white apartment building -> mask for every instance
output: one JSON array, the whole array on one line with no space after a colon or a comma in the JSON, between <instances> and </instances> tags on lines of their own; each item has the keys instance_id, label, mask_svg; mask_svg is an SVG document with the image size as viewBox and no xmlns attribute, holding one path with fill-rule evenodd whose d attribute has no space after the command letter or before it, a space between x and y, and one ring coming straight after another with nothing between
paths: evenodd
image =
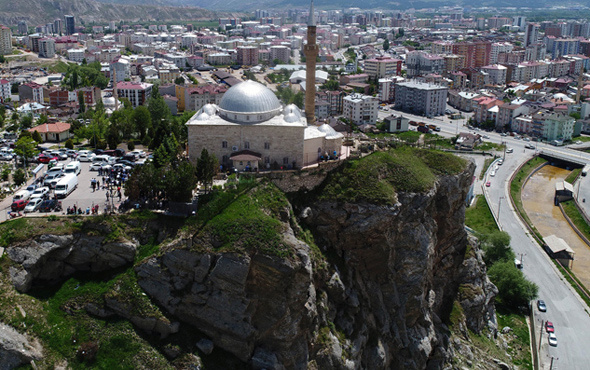
<instances>
[{"instance_id":1,"label":"white apartment building","mask_svg":"<svg viewBox=\"0 0 590 370\"><path fill-rule=\"evenodd\" d=\"M146 105L148 100L151 95L153 85L148 83L137 83L125 81L123 82L117 82L117 94L119 98L127 98L131 103L134 109L140 105Z\"/></svg>"},{"instance_id":2,"label":"white apartment building","mask_svg":"<svg viewBox=\"0 0 590 370\"><path fill-rule=\"evenodd\" d=\"M514 48L513 44L512 44L508 42L498 42L496 43L492 43L491 47L490 56L490 63L493 64L497 64L498 62L498 55L501 53L507 53L512 52L513 48Z\"/></svg>"},{"instance_id":3,"label":"white apartment building","mask_svg":"<svg viewBox=\"0 0 590 370\"><path fill-rule=\"evenodd\" d=\"M270 54L270 59L271 61L278 60L283 64L288 64L290 60L291 50L289 47L281 45L275 45L277 46L272 46L269 48Z\"/></svg>"},{"instance_id":4,"label":"white apartment building","mask_svg":"<svg viewBox=\"0 0 590 370\"><path fill-rule=\"evenodd\" d=\"M39 40L39 57L46 58L53 58L55 55L55 41L52 39L43 39Z\"/></svg>"},{"instance_id":5,"label":"white apartment building","mask_svg":"<svg viewBox=\"0 0 590 370\"><path fill-rule=\"evenodd\" d=\"M412 51L407 54L406 60L407 72L408 77L424 76L430 74L435 74L442 75L445 68L445 62L444 58L437 55L427 53L420 51Z\"/></svg>"},{"instance_id":6,"label":"white apartment building","mask_svg":"<svg viewBox=\"0 0 590 370\"><path fill-rule=\"evenodd\" d=\"M506 83L507 72L508 68L502 65L495 64L481 67L481 71L488 74L488 83L494 85L505 85Z\"/></svg>"},{"instance_id":7,"label":"white apartment building","mask_svg":"<svg viewBox=\"0 0 590 370\"><path fill-rule=\"evenodd\" d=\"M401 60L390 58L382 57L378 57L378 58L366 60L365 63L365 73L372 77L383 78L398 75L401 71Z\"/></svg>"},{"instance_id":8,"label":"white apartment building","mask_svg":"<svg viewBox=\"0 0 590 370\"><path fill-rule=\"evenodd\" d=\"M126 79L130 79L131 75L130 61L126 56L122 56L116 61L111 63L109 69L110 67L110 78L112 84L114 76L116 76L116 82L126 81Z\"/></svg>"},{"instance_id":9,"label":"white apartment building","mask_svg":"<svg viewBox=\"0 0 590 370\"><path fill-rule=\"evenodd\" d=\"M11 84L8 80L4 79L0 79L0 102L4 103L5 102L10 98L11 94Z\"/></svg>"},{"instance_id":10,"label":"white apartment building","mask_svg":"<svg viewBox=\"0 0 590 370\"><path fill-rule=\"evenodd\" d=\"M71 49L67 50L68 60L80 63L84 60L85 56L86 48L81 48L83 49Z\"/></svg>"},{"instance_id":11,"label":"white apartment building","mask_svg":"<svg viewBox=\"0 0 590 370\"><path fill-rule=\"evenodd\" d=\"M343 116L348 119L353 123L357 125L368 124L375 124L378 116L378 99L371 96L354 93L343 98Z\"/></svg>"},{"instance_id":12,"label":"white apartment building","mask_svg":"<svg viewBox=\"0 0 590 370\"><path fill-rule=\"evenodd\" d=\"M11 29L5 26L0 25L0 55L4 55L11 54L12 52L12 36Z\"/></svg>"},{"instance_id":13,"label":"white apartment building","mask_svg":"<svg viewBox=\"0 0 590 370\"><path fill-rule=\"evenodd\" d=\"M415 81L410 81L397 83L395 90L395 109L417 114L421 114L430 117L443 115L445 111L448 89L447 87L443 86Z\"/></svg>"}]
</instances>

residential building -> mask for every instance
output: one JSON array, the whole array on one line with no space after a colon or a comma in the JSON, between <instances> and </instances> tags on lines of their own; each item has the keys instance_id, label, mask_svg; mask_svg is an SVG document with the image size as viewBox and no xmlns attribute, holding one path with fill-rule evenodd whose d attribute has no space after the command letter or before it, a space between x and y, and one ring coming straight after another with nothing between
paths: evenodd
<instances>
[{"instance_id":1,"label":"residential building","mask_svg":"<svg viewBox=\"0 0 590 370\"><path fill-rule=\"evenodd\" d=\"M513 51L514 46L512 43L506 42L496 42L491 44L490 55L490 63L493 64L497 64L498 62L498 57L500 53L509 53Z\"/></svg>"},{"instance_id":2,"label":"residential building","mask_svg":"<svg viewBox=\"0 0 590 370\"><path fill-rule=\"evenodd\" d=\"M452 72L450 75L450 79L452 80L453 84L452 83L452 88L459 89L464 89L467 85L467 75L464 73L459 71L457 72Z\"/></svg>"},{"instance_id":3,"label":"residential building","mask_svg":"<svg viewBox=\"0 0 590 370\"><path fill-rule=\"evenodd\" d=\"M151 92L153 85L148 83L139 83L123 81L117 83L117 94L119 98L127 98L131 103L134 109L135 108L141 105L145 105L151 95Z\"/></svg>"},{"instance_id":4,"label":"residential building","mask_svg":"<svg viewBox=\"0 0 590 370\"><path fill-rule=\"evenodd\" d=\"M30 82L19 85L19 97L20 101L24 102L24 101L28 100L39 103L39 104L43 104L44 101L43 86L34 82Z\"/></svg>"},{"instance_id":5,"label":"residential building","mask_svg":"<svg viewBox=\"0 0 590 370\"><path fill-rule=\"evenodd\" d=\"M59 35L61 36L63 28L63 24L62 20L58 18L54 20L54 32Z\"/></svg>"},{"instance_id":6,"label":"residential building","mask_svg":"<svg viewBox=\"0 0 590 370\"><path fill-rule=\"evenodd\" d=\"M463 91L453 90L449 90L448 95L448 104L462 111L469 112L473 111L474 107L474 99L481 97L480 93Z\"/></svg>"},{"instance_id":7,"label":"residential building","mask_svg":"<svg viewBox=\"0 0 590 370\"><path fill-rule=\"evenodd\" d=\"M291 49L289 47L282 45L274 45L276 46L272 46L269 48L270 54L270 61L273 62L277 60L281 63L284 64L288 64L290 60L291 53Z\"/></svg>"},{"instance_id":8,"label":"residential building","mask_svg":"<svg viewBox=\"0 0 590 370\"><path fill-rule=\"evenodd\" d=\"M85 58L86 49L71 49L67 50L68 60L73 61L78 63L82 63Z\"/></svg>"},{"instance_id":9,"label":"residential building","mask_svg":"<svg viewBox=\"0 0 590 370\"><path fill-rule=\"evenodd\" d=\"M65 15L64 18L65 31L65 35L73 35L75 32L75 19L73 15Z\"/></svg>"},{"instance_id":10,"label":"residential building","mask_svg":"<svg viewBox=\"0 0 590 370\"><path fill-rule=\"evenodd\" d=\"M373 78L383 78L402 74L401 73L402 60L385 57L378 57L373 59L369 59L365 61L365 73Z\"/></svg>"},{"instance_id":11,"label":"residential building","mask_svg":"<svg viewBox=\"0 0 590 370\"><path fill-rule=\"evenodd\" d=\"M563 56L567 55L578 54L580 49L580 40L572 38L566 39L564 38L554 39L550 48L548 45L548 50L550 51L552 59L556 59Z\"/></svg>"},{"instance_id":12,"label":"residential building","mask_svg":"<svg viewBox=\"0 0 590 370\"><path fill-rule=\"evenodd\" d=\"M17 29L19 34L22 35L27 35L28 33L28 25L26 21L22 20L18 22L18 24Z\"/></svg>"},{"instance_id":13,"label":"residential building","mask_svg":"<svg viewBox=\"0 0 590 370\"><path fill-rule=\"evenodd\" d=\"M66 89L55 88L49 92L49 103L51 107L60 107L70 102L74 102L78 99L77 95L77 91L70 91Z\"/></svg>"},{"instance_id":14,"label":"residential building","mask_svg":"<svg viewBox=\"0 0 590 370\"><path fill-rule=\"evenodd\" d=\"M86 107L93 107L100 101L102 101L101 89L97 87L86 87L78 89L78 94L83 94L83 97Z\"/></svg>"},{"instance_id":15,"label":"residential building","mask_svg":"<svg viewBox=\"0 0 590 370\"><path fill-rule=\"evenodd\" d=\"M443 75L445 64L445 59L437 55L430 54L420 51L412 51L407 54L406 60L407 74L409 78L420 76L424 76L428 74L436 74Z\"/></svg>"},{"instance_id":16,"label":"residential building","mask_svg":"<svg viewBox=\"0 0 590 370\"><path fill-rule=\"evenodd\" d=\"M4 55L11 54L12 52L12 34L11 29L5 26L0 25L0 55Z\"/></svg>"},{"instance_id":17,"label":"residential building","mask_svg":"<svg viewBox=\"0 0 590 370\"><path fill-rule=\"evenodd\" d=\"M241 46L237 48L237 63L242 65L253 66L257 65L259 61L259 51L258 47L254 46Z\"/></svg>"},{"instance_id":18,"label":"residential building","mask_svg":"<svg viewBox=\"0 0 590 370\"><path fill-rule=\"evenodd\" d=\"M214 104L218 105L228 88L223 85L217 85L212 84L206 85L186 88L185 93L186 110L197 111L201 109L204 105L209 104Z\"/></svg>"},{"instance_id":19,"label":"residential building","mask_svg":"<svg viewBox=\"0 0 590 370\"><path fill-rule=\"evenodd\" d=\"M525 36L524 40L524 44L525 48L531 45L537 44L539 39L539 33L540 25L535 23L528 23L526 26Z\"/></svg>"},{"instance_id":20,"label":"residential building","mask_svg":"<svg viewBox=\"0 0 590 370\"><path fill-rule=\"evenodd\" d=\"M444 70L443 74L448 76L449 74L454 72L459 71L465 67L465 56L459 55L450 54L448 55L443 55L444 61Z\"/></svg>"},{"instance_id":21,"label":"residential building","mask_svg":"<svg viewBox=\"0 0 590 370\"><path fill-rule=\"evenodd\" d=\"M32 128L27 131L32 133L36 131L40 134L44 142L61 142L66 140L71 137L70 128L70 124L65 122L56 122L52 123L45 123Z\"/></svg>"},{"instance_id":22,"label":"residential building","mask_svg":"<svg viewBox=\"0 0 590 370\"><path fill-rule=\"evenodd\" d=\"M488 74L488 79L487 83L493 85L505 85L507 76L507 67L500 65L496 64L494 65L490 65L481 67L481 71Z\"/></svg>"},{"instance_id":23,"label":"residential building","mask_svg":"<svg viewBox=\"0 0 590 370\"><path fill-rule=\"evenodd\" d=\"M444 115L447 99L448 87L425 83L417 81L408 81L395 84L395 109L405 111L416 114L421 114L430 117Z\"/></svg>"},{"instance_id":24,"label":"residential building","mask_svg":"<svg viewBox=\"0 0 590 370\"><path fill-rule=\"evenodd\" d=\"M496 122L496 118L499 110L498 106L504 103L502 100L497 99L494 97L482 97L474 100L474 113L473 118L475 122L479 123L483 123L487 121L492 121Z\"/></svg>"},{"instance_id":25,"label":"residential building","mask_svg":"<svg viewBox=\"0 0 590 370\"><path fill-rule=\"evenodd\" d=\"M524 31L526 26L526 17L524 16L514 16L512 25L515 26L519 27L520 32L521 31Z\"/></svg>"},{"instance_id":26,"label":"residential building","mask_svg":"<svg viewBox=\"0 0 590 370\"><path fill-rule=\"evenodd\" d=\"M516 117L512 120L511 129L513 131L519 133L528 135L532 135L533 125L533 121L531 116L525 115L524 116L520 116Z\"/></svg>"},{"instance_id":27,"label":"residential building","mask_svg":"<svg viewBox=\"0 0 590 370\"><path fill-rule=\"evenodd\" d=\"M343 110L343 98L347 95L342 91L318 91L315 98L317 103L319 101L324 101L329 104L328 109L328 114L331 116L336 116L342 114Z\"/></svg>"},{"instance_id":28,"label":"residential building","mask_svg":"<svg viewBox=\"0 0 590 370\"><path fill-rule=\"evenodd\" d=\"M465 68L469 68L471 67L478 68L490 64L491 47L491 43L487 41L474 41L472 42L462 42L453 44L453 54L462 55L465 57Z\"/></svg>"},{"instance_id":29,"label":"residential building","mask_svg":"<svg viewBox=\"0 0 590 370\"><path fill-rule=\"evenodd\" d=\"M390 133L394 133L405 132L409 130L409 119L400 115L399 116L395 115L392 115L384 118L385 127L386 131Z\"/></svg>"},{"instance_id":30,"label":"residential building","mask_svg":"<svg viewBox=\"0 0 590 370\"><path fill-rule=\"evenodd\" d=\"M378 99L372 96L355 93L343 98L343 116L348 119L353 123L357 125L368 124L375 124L378 116L378 105L379 107Z\"/></svg>"},{"instance_id":31,"label":"residential building","mask_svg":"<svg viewBox=\"0 0 590 370\"><path fill-rule=\"evenodd\" d=\"M111 63L109 67L110 79L112 84L115 76L116 78L116 82L121 82L130 79L131 75L131 65L130 61L127 57L121 56Z\"/></svg>"},{"instance_id":32,"label":"residential building","mask_svg":"<svg viewBox=\"0 0 590 370\"><path fill-rule=\"evenodd\" d=\"M11 84L8 80L4 79L0 79L0 103L3 103L10 99L11 93Z\"/></svg>"},{"instance_id":33,"label":"residential building","mask_svg":"<svg viewBox=\"0 0 590 370\"><path fill-rule=\"evenodd\" d=\"M53 58L55 55L55 41L52 39L50 39L46 38L48 39L43 39L39 40L39 57L46 58Z\"/></svg>"},{"instance_id":34,"label":"residential building","mask_svg":"<svg viewBox=\"0 0 590 370\"><path fill-rule=\"evenodd\" d=\"M330 105L327 101L318 100L316 96L315 107L315 116L317 120L323 120L329 117L329 113Z\"/></svg>"},{"instance_id":35,"label":"residential building","mask_svg":"<svg viewBox=\"0 0 590 370\"><path fill-rule=\"evenodd\" d=\"M528 106L523 104L504 103L504 104L499 105L498 115L496 121L496 130L501 131L512 127L515 118L521 115L528 114L529 110Z\"/></svg>"},{"instance_id":36,"label":"residential building","mask_svg":"<svg viewBox=\"0 0 590 370\"><path fill-rule=\"evenodd\" d=\"M574 132L575 120L574 118L569 116L567 112L564 114L558 113L554 113L546 117L543 123L543 129L542 138L550 142L556 140L564 141L571 140Z\"/></svg>"}]
</instances>

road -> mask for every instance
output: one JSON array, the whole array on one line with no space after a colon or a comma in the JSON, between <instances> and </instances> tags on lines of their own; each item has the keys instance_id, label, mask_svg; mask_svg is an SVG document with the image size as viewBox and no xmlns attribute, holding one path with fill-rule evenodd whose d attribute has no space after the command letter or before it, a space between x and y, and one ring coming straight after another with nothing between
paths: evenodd
<instances>
[{"instance_id":1,"label":"road","mask_svg":"<svg viewBox=\"0 0 590 370\"><path fill-rule=\"evenodd\" d=\"M518 166L531 158L536 150L524 149L525 142L493 133L489 133L490 141L497 142L506 141L508 146L514 148L514 153L506 154L504 164L497 168L495 178L488 177L492 184L484 191L492 212L496 215L501 228L510 234L512 248L518 256L523 255L523 271L528 278L539 286L539 298L545 300L547 307L547 313L536 312L537 339L540 332L541 323L548 320L554 322L558 343L558 347L549 347L544 330L541 340L541 368L548 369L552 357L554 357L553 369L587 369L590 358L590 354L587 350L587 345L590 341L590 317L587 312L588 308L561 275L547 255L528 233L526 228L515 214L509 201L509 178ZM557 153L575 158L589 159L589 155L580 153L564 147L557 148L544 144L538 144L537 150Z\"/></svg>"}]
</instances>

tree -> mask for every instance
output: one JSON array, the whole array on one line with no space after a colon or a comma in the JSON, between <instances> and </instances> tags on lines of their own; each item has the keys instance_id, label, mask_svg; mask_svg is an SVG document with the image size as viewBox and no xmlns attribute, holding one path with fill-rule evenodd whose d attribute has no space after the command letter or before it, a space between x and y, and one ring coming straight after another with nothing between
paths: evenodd
<instances>
[{"instance_id":1,"label":"tree","mask_svg":"<svg viewBox=\"0 0 590 370\"><path fill-rule=\"evenodd\" d=\"M217 160L214 155L210 155L206 149L203 149L200 156L197 160L197 167L196 172L198 181L202 182L204 186L206 192L208 189L208 185L212 183L213 178L217 172L218 166Z\"/></svg>"},{"instance_id":2,"label":"tree","mask_svg":"<svg viewBox=\"0 0 590 370\"><path fill-rule=\"evenodd\" d=\"M514 253L510 247L510 236L508 233L501 231L497 231L482 237L483 248L485 252L485 263L489 266L499 261L513 261L515 256Z\"/></svg>"},{"instance_id":3,"label":"tree","mask_svg":"<svg viewBox=\"0 0 590 370\"><path fill-rule=\"evenodd\" d=\"M171 168L166 172L165 183L166 193L168 200L180 202L188 202L192 200L192 192L197 183L197 178L195 174L195 168L187 161L181 161L176 168Z\"/></svg>"},{"instance_id":4,"label":"tree","mask_svg":"<svg viewBox=\"0 0 590 370\"><path fill-rule=\"evenodd\" d=\"M36 129L32 134L32 138L35 142L39 143L39 144L43 142L43 140L40 134Z\"/></svg>"},{"instance_id":5,"label":"tree","mask_svg":"<svg viewBox=\"0 0 590 370\"><path fill-rule=\"evenodd\" d=\"M383 41L383 49L384 51L388 51L390 47L390 44L388 39L385 39L384 43Z\"/></svg>"},{"instance_id":6,"label":"tree","mask_svg":"<svg viewBox=\"0 0 590 370\"><path fill-rule=\"evenodd\" d=\"M183 77L179 76L180 77L175 78L174 83L178 85L184 85L185 81Z\"/></svg>"},{"instance_id":7,"label":"tree","mask_svg":"<svg viewBox=\"0 0 590 370\"><path fill-rule=\"evenodd\" d=\"M25 115L20 118L20 128L24 130L32 127L33 119L32 115L28 114L30 115Z\"/></svg>"},{"instance_id":8,"label":"tree","mask_svg":"<svg viewBox=\"0 0 590 370\"><path fill-rule=\"evenodd\" d=\"M159 144L161 145L153 152L153 162L155 167L157 168L161 168L170 163L170 155L163 144Z\"/></svg>"},{"instance_id":9,"label":"tree","mask_svg":"<svg viewBox=\"0 0 590 370\"><path fill-rule=\"evenodd\" d=\"M538 293L538 286L525 278L523 273L515 267L513 261L506 261L504 262L497 262L488 269L488 275L490 279L498 289L499 293L497 297L500 303L512 308L524 307L532 300L536 298Z\"/></svg>"},{"instance_id":10,"label":"tree","mask_svg":"<svg viewBox=\"0 0 590 370\"><path fill-rule=\"evenodd\" d=\"M84 93L82 91L78 91L78 95L79 111L82 113L86 111L85 101L84 97Z\"/></svg>"},{"instance_id":11,"label":"tree","mask_svg":"<svg viewBox=\"0 0 590 370\"><path fill-rule=\"evenodd\" d=\"M37 145L36 141L29 136L21 136L15 144L14 150L15 154L23 159L24 166L26 167L28 160L36 155L37 153L36 147Z\"/></svg>"},{"instance_id":12,"label":"tree","mask_svg":"<svg viewBox=\"0 0 590 370\"><path fill-rule=\"evenodd\" d=\"M41 114L37 120L36 125L41 125L48 122L48 116L45 114Z\"/></svg>"},{"instance_id":13,"label":"tree","mask_svg":"<svg viewBox=\"0 0 590 370\"><path fill-rule=\"evenodd\" d=\"M67 139L64 145L64 147L68 149L72 149L74 148L74 144L72 139L70 138L68 139Z\"/></svg>"},{"instance_id":14,"label":"tree","mask_svg":"<svg viewBox=\"0 0 590 370\"><path fill-rule=\"evenodd\" d=\"M26 175L23 169L20 168L15 171L13 176L13 180L16 186L18 186L22 184L26 181Z\"/></svg>"},{"instance_id":15,"label":"tree","mask_svg":"<svg viewBox=\"0 0 590 370\"><path fill-rule=\"evenodd\" d=\"M135 129L135 131L139 136L143 140L151 124L151 116L150 112L147 107L143 106L138 106L133 112L132 116Z\"/></svg>"}]
</instances>

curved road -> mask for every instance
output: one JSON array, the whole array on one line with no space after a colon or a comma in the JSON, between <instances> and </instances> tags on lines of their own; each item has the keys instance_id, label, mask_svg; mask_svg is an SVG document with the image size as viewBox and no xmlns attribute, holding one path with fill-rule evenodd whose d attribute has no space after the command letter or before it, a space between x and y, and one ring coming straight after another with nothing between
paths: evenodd
<instances>
[{"instance_id":1,"label":"curved road","mask_svg":"<svg viewBox=\"0 0 590 370\"><path fill-rule=\"evenodd\" d=\"M553 321L558 342L558 347L550 347L544 329L541 338L540 369L549 369L553 356L553 369L590 369L590 352L587 347L590 342L590 309L562 276L548 256L530 235L515 213L509 200L509 179L519 166L528 160L537 152L549 153L581 162L590 163L590 154L573 150L567 147L557 147L542 143L530 142L536 149L525 149L524 145L529 143L496 133L478 132L490 136L487 140L498 144L505 142L508 148L512 148L515 152L505 155L504 165L499 166L494 177L487 177L481 184L488 180L492 183L490 187L483 187L483 192L493 213L497 217L501 229L509 233L511 237L511 246L517 255L524 254L523 271L527 278L539 286L539 298L545 300L547 307L547 313L541 313L535 308L536 341L538 346L542 321ZM402 114L410 119L437 125L441 128L440 135L450 137L460 132L472 131L463 127L464 120L454 121L438 118L432 119L396 111L383 112L379 111L380 118L393 113ZM590 173L579 182L579 198L587 197L589 201L582 204L590 215ZM582 145L573 145L573 147L582 147Z\"/></svg>"}]
</instances>

